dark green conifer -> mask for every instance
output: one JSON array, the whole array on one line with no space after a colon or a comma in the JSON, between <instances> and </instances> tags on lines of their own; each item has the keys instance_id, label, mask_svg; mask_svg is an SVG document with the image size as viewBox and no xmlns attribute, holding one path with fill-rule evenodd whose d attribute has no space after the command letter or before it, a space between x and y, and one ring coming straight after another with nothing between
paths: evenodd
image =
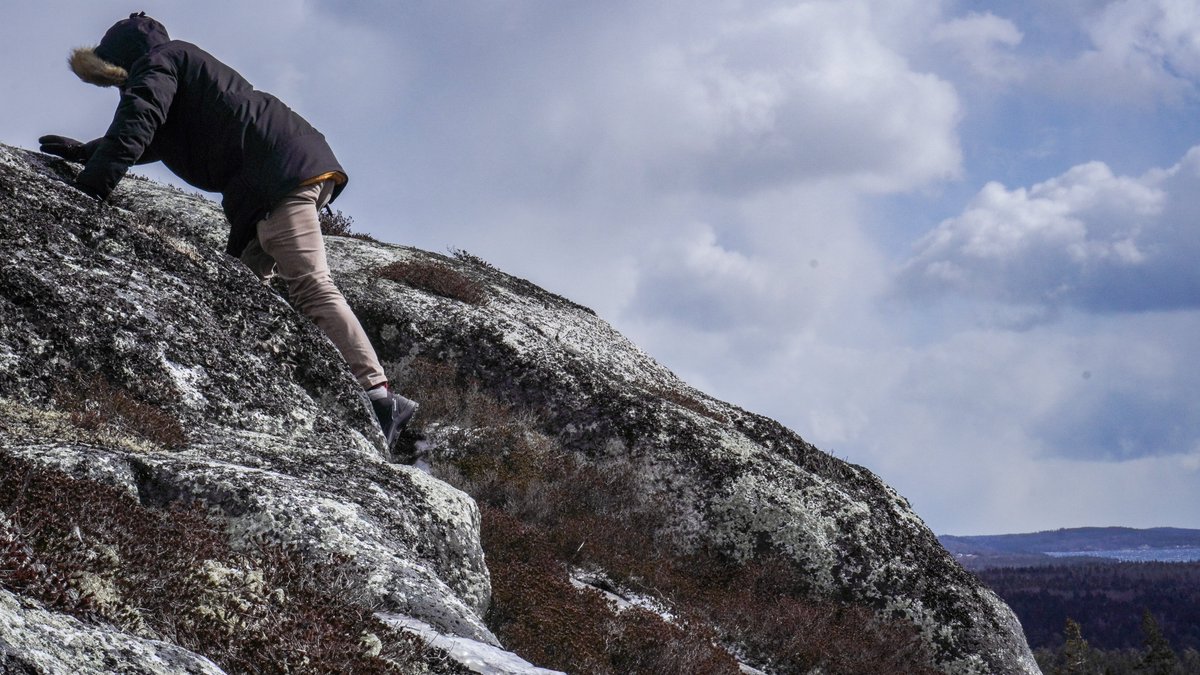
<instances>
[{"instance_id":1,"label":"dark green conifer","mask_svg":"<svg viewBox=\"0 0 1200 675\"><path fill-rule=\"evenodd\" d=\"M1147 675L1172 675L1178 671L1179 659L1164 636L1157 622L1149 610L1145 608L1143 612L1142 625L1144 650L1140 670Z\"/></svg>"},{"instance_id":2,"label":"dark green conifer","mask_svg":"<svg viewBox=\"0 0 1200 675\"><path fill-rule=\"evenodd\" d=\"M1071 618L1067 618L1064 628L1064 637L1065 641L1061 651L1061 659L1053 671L1055 675L1082 675L1089 672L1090 649L1087 641L1083 638L1080 625Z\"/></svg>"}]
</instances>

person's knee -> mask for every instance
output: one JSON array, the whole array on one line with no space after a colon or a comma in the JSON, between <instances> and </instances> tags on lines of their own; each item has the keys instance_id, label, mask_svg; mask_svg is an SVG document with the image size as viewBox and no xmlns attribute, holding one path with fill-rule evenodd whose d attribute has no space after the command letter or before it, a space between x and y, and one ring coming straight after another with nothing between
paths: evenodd
<instances>
[{"instance_id":1,"label":"person's knee","mask_svg":"<svg viewBox=\"0 0 1200 675\"><path fill-rule=\"evenodd\" d=\"M264 280L268 280L276 275L276 261L261 248L257 239L254 239L246 248L240 257L241 262L247 266L257 277Z\"/></svg>"},{"instance_id":2,"label":"person's knee","mask_svg":"<svg viewBox=\"0 0 1200 675\"><path fill-rule=\"evenodd\" d=\"M307 314L312 310L345 301L343 297L334 284L329 274L325 273L317 273L298 278L289 283L289 295L293 303L303 312Z\"/></svg>"}]
</instances>

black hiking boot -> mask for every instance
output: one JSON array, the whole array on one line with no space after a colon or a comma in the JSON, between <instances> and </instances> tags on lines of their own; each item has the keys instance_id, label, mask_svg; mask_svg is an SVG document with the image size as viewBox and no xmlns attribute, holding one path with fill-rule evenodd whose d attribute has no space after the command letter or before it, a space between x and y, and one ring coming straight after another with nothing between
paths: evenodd
<instances>
[{"instance_id":1,"label":"black hiking boot","mask_svg":"<svg viewBox=\"0 0 1200 675\"><path fill-rule=\"evenodd\" d=\"M400 433L411 419L419 407L418 403L394 393L389 392L387 397L372 402L373 407L386 441L389 451Z\"/></svg>"}]
</instances>

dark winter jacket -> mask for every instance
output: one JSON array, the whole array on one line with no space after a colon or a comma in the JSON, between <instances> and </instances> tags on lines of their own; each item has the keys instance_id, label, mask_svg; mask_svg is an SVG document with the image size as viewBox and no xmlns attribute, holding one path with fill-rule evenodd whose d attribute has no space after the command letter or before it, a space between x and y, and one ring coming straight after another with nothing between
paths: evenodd
<instances>
[{"instance_id":1,"label":"dark winter jacket","mask_svg":"<svg viewBox=\"0 0 1200 675\"><path fill-rule=\"evenodd\" d=\"M93 142L94 150L77 182L83 190L105 199L133 164L160 160L183 180L202 190L222 193L222 207L232 226L226 252L238 256L255 235L255 226L279 200L298 187L321 176L333 176L338 182L334 198L343 190L347 178L322 134L274 96L255 90L239 73L191 43L170 39L161 23L143 15L133 15L110 28L96 48L76 50L71 59L72 69L87 83L120 87L121 99L106 136Z\"/></svg>"}]
</instances>

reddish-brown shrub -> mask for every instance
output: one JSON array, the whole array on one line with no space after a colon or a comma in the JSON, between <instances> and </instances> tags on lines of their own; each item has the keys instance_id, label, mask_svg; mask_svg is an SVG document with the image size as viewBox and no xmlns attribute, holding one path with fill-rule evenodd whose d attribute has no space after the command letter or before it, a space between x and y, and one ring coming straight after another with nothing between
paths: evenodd
<instances>
[{"instance_id":1,"label":"reddish-brown shrub","mask_svg":"<svg viewBox=\"0 0 1200 675\"><path fill-rule=\"evenodd\" d=\"M100 618L135 633L159 637L206 656L231 672L408 672L405 664L438 662L418 639L395 631L375 619L370 609L353 603L358 593L341 559L307 560L295 550L263 543L246 552L233 551L226 539L222 525L197 506L149 509L116 488L76 479L15 458L0 455L0 510L8 519L0 522L0 586L86 620ZM371 655L362 640L369 633L381 638L382 652ZM463 673L463 668L445 660L432 672Z\"/></svg>"},{"instance_id":2,"label":"reddish-brown shrub","mask_svg":"<svg viewBox=\"0 0 1200 675\"><path fill-rule=\"evenodd\" d=\"M825 673L933 673L931 653L911 623L885 620L868 607L814 597L807 579L793 562L767 553L745 565L733 561L718 550L693 551L675 544L669 530L676 507L670 498L652 495L635 466L619 459L591 461L566 451L534 427L534 417L520 417L453 373L450 365L440 365L441 376L421 380L428 390L451 400L457 395L466 407L480 405L490 426L475 428L456 441L454 457L434 464L434 470L477 498L484 513L482 532L495 594L489 623L508 647L536 663L578 672L673 672L723 672L723 660L698 647L719 640L775 673L806 673L818 667ZM600 630L596 599L571 587L564 571L570 567L602 570L617 586L658 599L678 618L665 629L635 609L620 613L620 623ZM692 670L673 670L670 663L687 663ZM460 409L453 413L460 420L470 414ZM692 404L707 411L699 400Z\"/></svg>"},{"instance_id":3,"label":"reddish-brown shrub","mask_svg":"<svg viewBox=\"0 0 1200 675\"><path fill-rule=\"evenodd\" d=\"M179 421L171 414L159 407L139 400L126 390L114 386L100 374L82 375L56 388L55 397L61 407L69 412L71 421L78 426L91 430L108 429L118 434L123 433L147 440L169 449L177 449L187 444L187 438Z\"/></svg>"},{"instance_id":4,"label":"reddish-brown shrub","mask_svg":"<svg viewBox=\"0 0 1200 675\"><path fill-rule=\"evenodd\" d=\"M726 415L714 410L697 398L688 395L678 390L659 387L652 387L644 389L647 393L665 400L722 424L727 424L731 421Z\"/></svg>"},{"instance_id":5,"label":"reddish-brown shrub","mask_svg":"<svg viewBox=\"0 0 1200 675\"><path fill-rule=\"evenodd\" d=\"M448 266L426 261L400 261L382 267L377 270L377 275L383 278L405 283L415 288L473 305L486 305L487 296L483 286Z\"/></svg>"},{"instance_id":6,"label":"reddish-brown shrub","mask_svg":"<svg viewBox=\"0 0 1200 675\"><path fill-rule=\"evenodd\" d=\"M827 673L904 673L914 675L933 675L932 655L913 625L904 622L884 620L869 608L848 603L808 599L795 593L806 585L793 564L776 557L766 557L744 565L728 566L718 563L705 567L713 576L689 590L691 604L704 607L705 614L726 641L741 645L754 660L772 672L805 674L817 667Z\"/></svg>"},{"instance_id":7,"label":"reddish-brown shrub","mask_svg":"<svg viewBox=\"0 0 1200 675\"><path fill-rule=\"evenodd\" d=\"M674 626L652 612L634 608L616 613L597 591L573 587L563 566L553 554L553 547L537 528L525 525L512 516L490 507L484 507L484 544L492 577L493 597L487 623L506 646L539 665L580 673L623 675L711 675L722 674L737 675L737 662L726 652L715 646L711 632Z\"/></svg>"}]
</instances>

